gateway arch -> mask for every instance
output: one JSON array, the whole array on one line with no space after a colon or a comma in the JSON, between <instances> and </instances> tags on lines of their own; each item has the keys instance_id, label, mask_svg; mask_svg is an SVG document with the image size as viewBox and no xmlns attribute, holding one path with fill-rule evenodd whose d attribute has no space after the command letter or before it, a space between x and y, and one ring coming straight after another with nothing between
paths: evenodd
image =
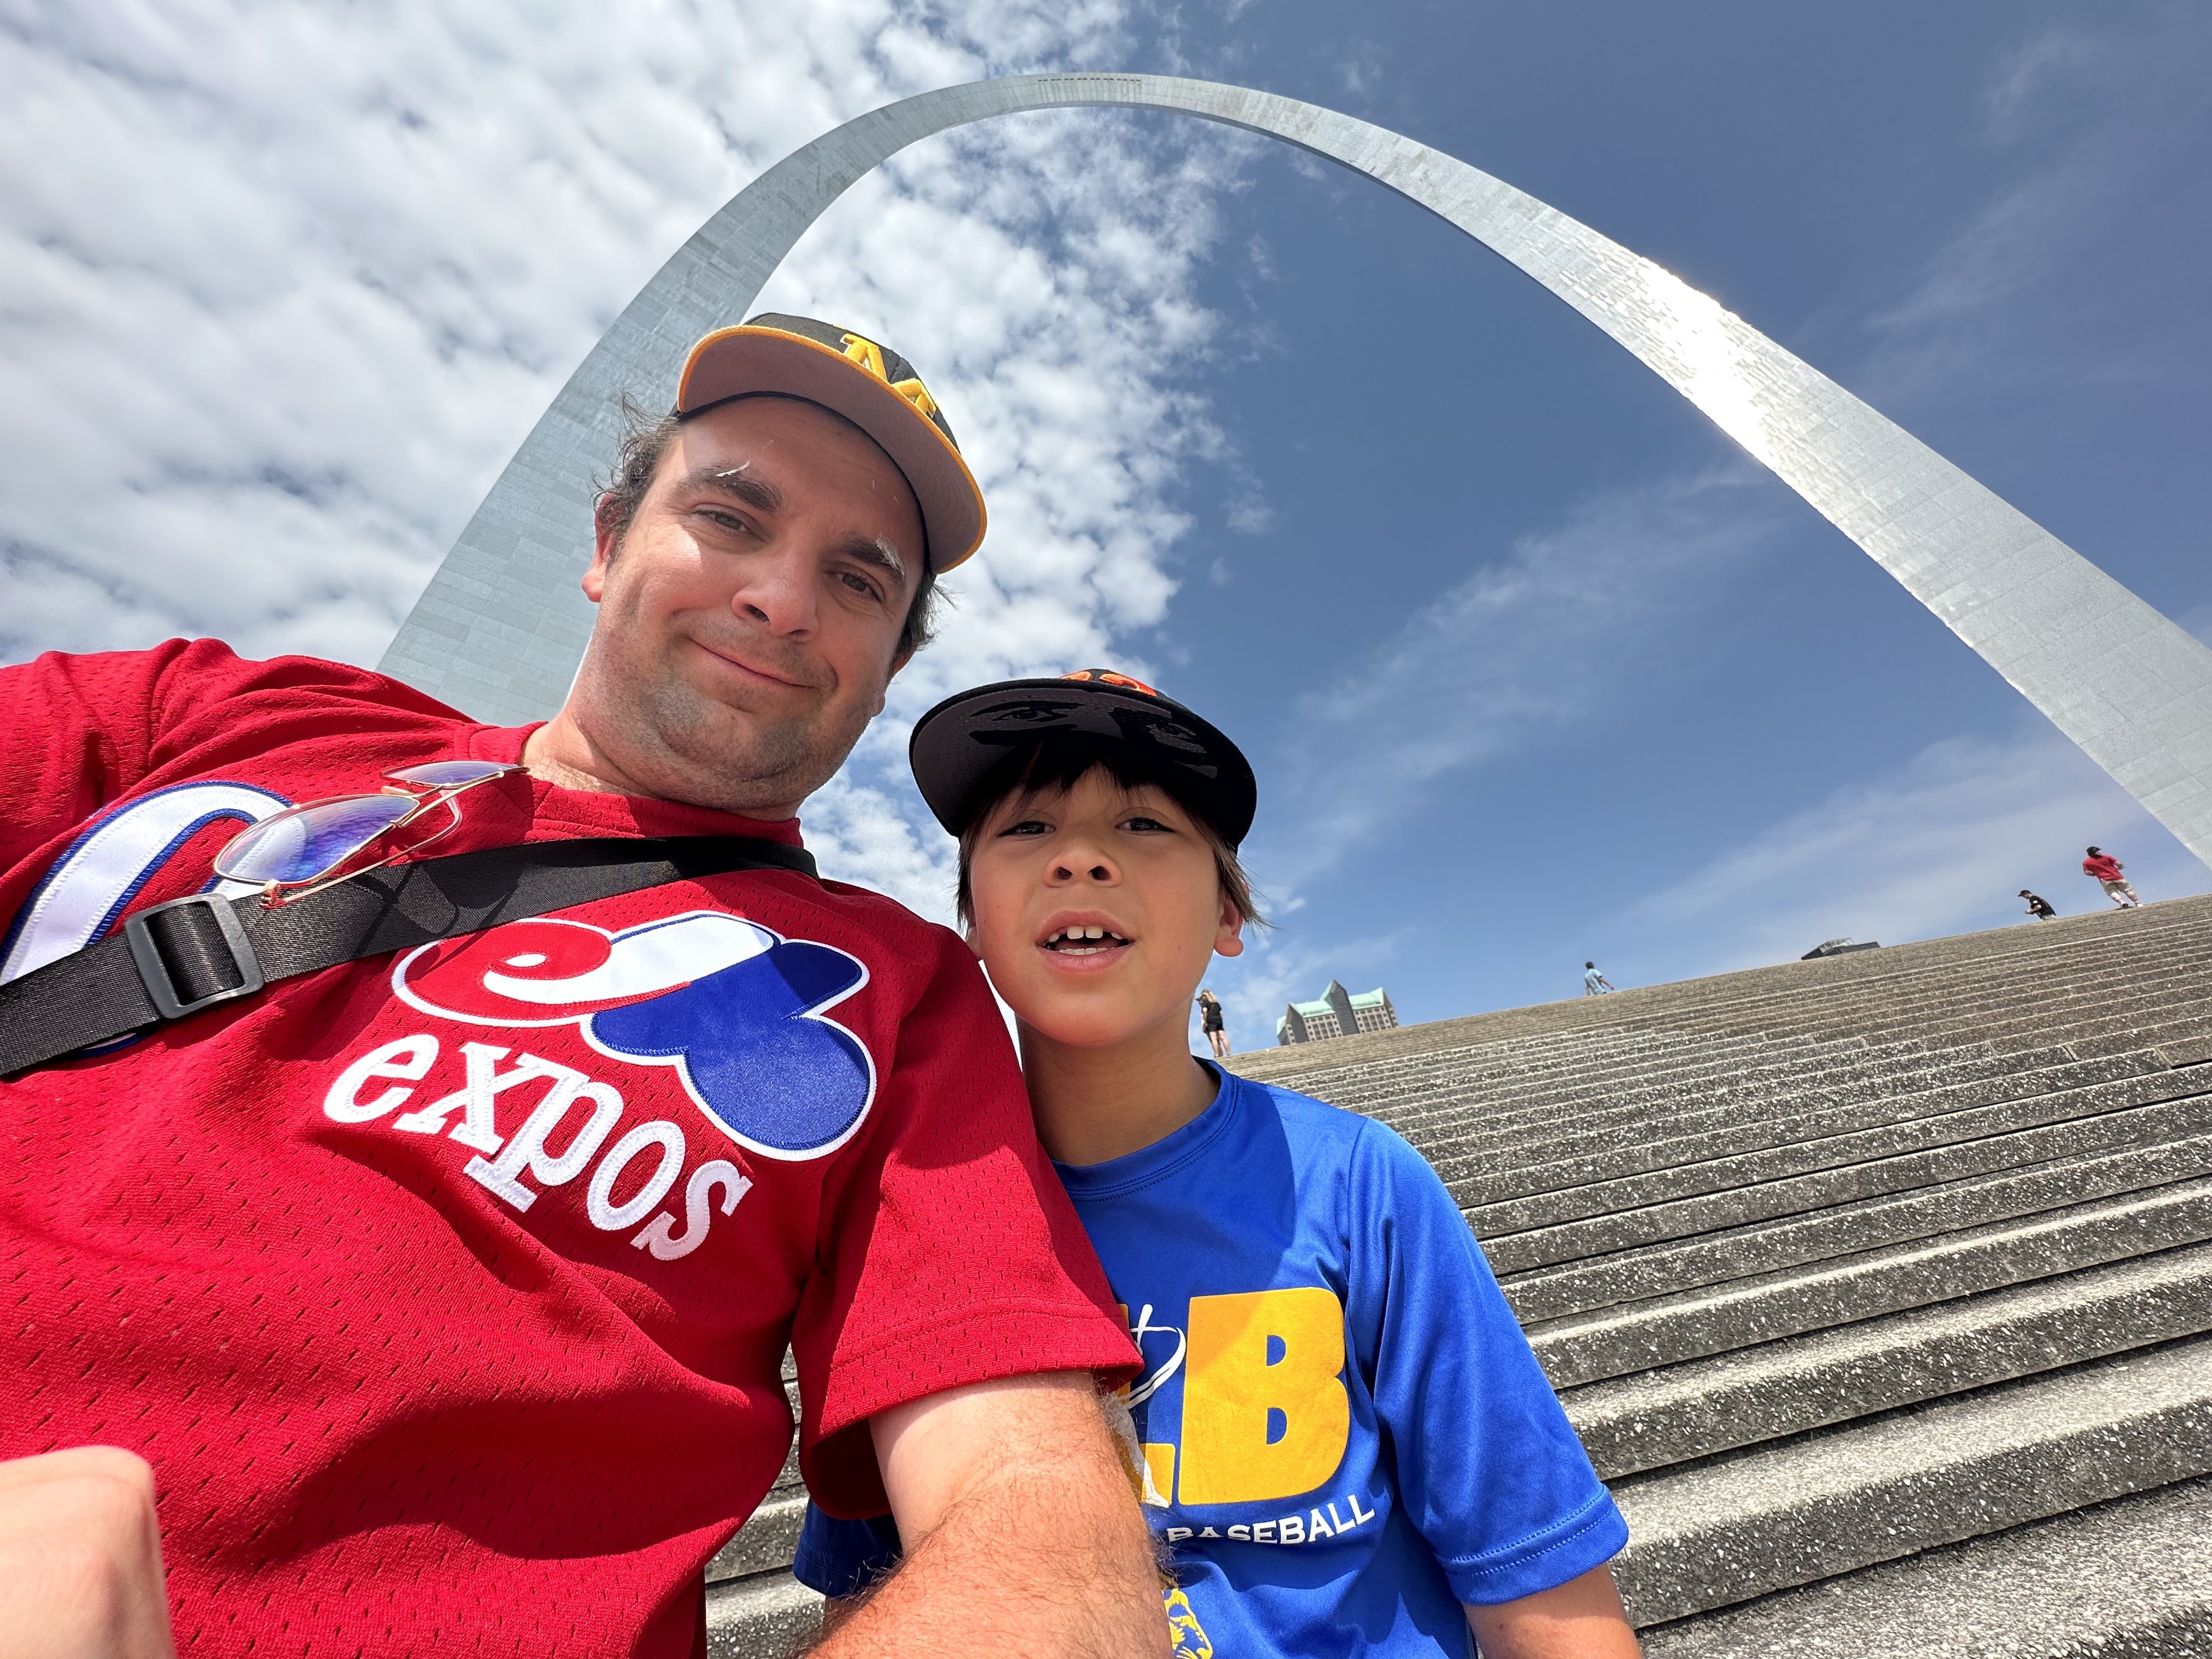
<instances>
[{"instance_id":1,"label":"gateway arch","mask_svg":"<svg viewBox=\"0 0 2212 1659\"><path fill-rule=\"evenodd\" d=\"M592 611L576 586L590 549L593 479L616 451L624 392L666 408L688 347L702 334L748 315L760 289L805 230L847 188L892 155L921 139L991 117L1033 109L1099 106L1179 112L1273 137L1376 179L1452 223L1562 299L1666 380L1896 578L2207 864L2212 866L2212 650L1891 421L1671 274L1524 192L1416 141L1319 106L1244 88L1171 76L1097 74L1013 76L933 91L866 113L773 166L711 218L655 275L592 350L538 422L463 532L381 660L383 671L492 722L520 723L548 716L562 701L590 631Z\"/></svg>"}]
</instances>

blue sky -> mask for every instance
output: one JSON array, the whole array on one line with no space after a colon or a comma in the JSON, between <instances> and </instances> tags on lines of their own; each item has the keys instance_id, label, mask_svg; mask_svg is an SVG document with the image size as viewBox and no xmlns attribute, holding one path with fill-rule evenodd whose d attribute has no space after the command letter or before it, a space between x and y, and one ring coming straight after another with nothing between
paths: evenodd
<instances>
[{"instance_id":1,"label":"blue sky","mask_svg":"<svg viewBox=\"0 0 2212 1659\"><path fill-rule=\"evenodd\" d=\"M1255 150L1202 289L1230 321L1200 377L1237 456L1183 545L1188 583L1152 652L1166 682L1249 743L1266 794L1252 860L1287 913L1251 975L1305 997L1333 973L1358 988L1382 982L1410 1019L1571 994L1585 957L1623 986L1793 957L1832 935L1897 940L2008 922L2030 885L2069 913L2101 901L2075 866L2088 841L2118 849L2148 894L2204 891L2209 875L1869 561L1609 341L1452 229L1370 185L1280 152ZM1322 7L1263 1L1177 38L1193 73L1243 80L1388 124L1495 173L1667 265L1887 412L2171 614L2212 632L2205 259L2212 249L2212 16L2166 7L1632 5Z\"/></svg>"},{"instance_id":2,"label":"blue sky","mask_svg":"<svg viewBox=\"0 0 2212 1659\"><path fill-rule=\"evenodd\" d=\"M462 18L428 0L341 6L185 0L86 9L21 0L0 30L0 139L21 164L0 180L0 656L139 646L179 632L372 662L477 499L598 331L706 214L796 144L890 98L988 73L1048 66L1157 70L1242 82L1375 119L1492 172L1662 264L1879 407L2188 627L2212 635L2212 358L2202 277L2212 245L2212 16L2192 4L1462 5L823 0L806 6L611 0L585 18L489 0ZM931 379L992 495L994 537L956 583L962 608L808 823L830 868L943 914L951 866L899 763L907 723L944 692L988 678L1105 663L1143 672L1240 738L1263 783L1250 860L1280 926L1217 977L1241 1046L1266 1042L1285 998L1384 984L1410 1020L1571 995L1587 957L1623 986L1790 958L1831 935L1893 941L2010 922L2025 884L2071 913L2100 901L2075 866L2088 841L2118 850L2148 897L2212 888L2200 866L1878 568L1616 346L1461 234L1369 184L1264 142L1163 117L1033 115L917 147L826 216L760 301L880 331Z\"/></svg>"}]
</instances>

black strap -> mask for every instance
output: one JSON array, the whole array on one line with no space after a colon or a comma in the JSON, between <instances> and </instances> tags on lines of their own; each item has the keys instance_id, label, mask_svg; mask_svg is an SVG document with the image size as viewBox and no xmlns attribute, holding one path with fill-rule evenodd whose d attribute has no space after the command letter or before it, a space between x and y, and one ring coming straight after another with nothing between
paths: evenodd
<instances>
[{"instance_id":1,"label":"black strap","mask_svg":"<svg viewBox=\"0 0 2212 1659\"><path fill-rule=\"evenodd\" d=\"M257 992L273 981L675 881L750 869L781 869L815 877L814 859L802 848L750 838L699 836L559 840L464 853L368 872L291 903L266 908L257 896L234 901L210 892L149 908L128 918L122 932L0 986L0 1077Z\"/></svg>"}]
</instances>

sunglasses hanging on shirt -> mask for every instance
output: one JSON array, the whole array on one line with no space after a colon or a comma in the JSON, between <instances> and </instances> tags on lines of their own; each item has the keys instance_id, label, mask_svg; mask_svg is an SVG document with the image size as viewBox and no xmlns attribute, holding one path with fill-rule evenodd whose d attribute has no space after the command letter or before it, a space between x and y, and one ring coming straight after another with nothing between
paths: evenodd
<instances>
[{"instance_id":1,"label":"sunglasses hanging on shirt","mask_svg":"<svg viewBox=\"0 0 2212 1659\"><path fill-rule=\"evenodd\" d=\"M462 821L458 797L483 782L524 770L515 764L470 760L433 763L382 773L387 787L380 792L323 799L283 810L246 828L216 853L212 866L217 877L259 886L264 907L293 902L329 885L414 854L450 833ZM388 846L381 857L347 870L343 867L384 837L412 827L442 808L448 818L430 830Z\"/></svg>"}]
</instances>

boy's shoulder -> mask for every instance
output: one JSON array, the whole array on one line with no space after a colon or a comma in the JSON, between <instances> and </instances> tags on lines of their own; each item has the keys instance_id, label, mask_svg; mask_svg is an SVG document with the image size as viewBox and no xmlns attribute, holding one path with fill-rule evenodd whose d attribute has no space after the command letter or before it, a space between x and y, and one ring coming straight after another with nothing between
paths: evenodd
<instances>
[{"instance_id":1,"label":"boy's shoulder","mask_svg":"<svg viewBox=\"0 0 2212 1659\"><path fill-rule=\"evenodd\" d=\"M1382 1121L1280 1085L1240 1079L1237 1082L1256 1105L1273 1112L1280 1122L1295 1162L1310 1170L1324 1164L1339 1164L1387 1173L1413 1170L1432 1175L1423 1156L1397 1132Z\"/></svg>"}]
</instances>

